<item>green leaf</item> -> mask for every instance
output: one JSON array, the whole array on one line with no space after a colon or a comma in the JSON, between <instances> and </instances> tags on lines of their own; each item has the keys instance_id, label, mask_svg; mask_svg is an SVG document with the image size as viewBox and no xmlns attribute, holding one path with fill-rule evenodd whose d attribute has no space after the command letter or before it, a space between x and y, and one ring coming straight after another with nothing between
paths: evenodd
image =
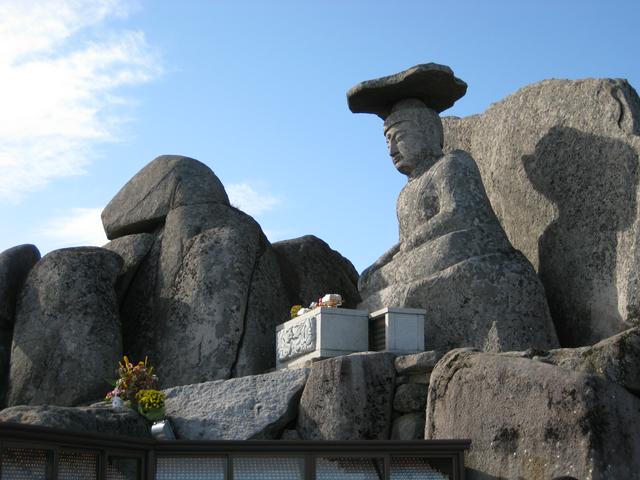
<instances>
[{"instance_id":1,"label":"green leaf","mask_svg":"<svg viewBox=\"0 0 640 480\"><path fill-rule=\"evenodd\" d=\"M164 408L152 409L145 411L140 407L138 407L139 413L149 420L153 422L161 420L165 417L165 412Z\"/></svg>"}]
</instances>

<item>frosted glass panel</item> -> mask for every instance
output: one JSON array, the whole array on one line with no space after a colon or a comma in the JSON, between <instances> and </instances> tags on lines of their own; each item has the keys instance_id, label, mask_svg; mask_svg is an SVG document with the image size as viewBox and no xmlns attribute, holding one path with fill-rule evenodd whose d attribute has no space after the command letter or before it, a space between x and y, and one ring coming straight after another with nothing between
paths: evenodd
<instances>
[{"instance_id":1,"label":"frosted glass panel","mask_svg":"<svg viewBox=\"0 0 640 480\"><path fill-rule=\"evenodd\" d=\"M226 459L218 457L158 457L156 465L156 480L224 480L224 474L226 466Z\"/></svg>"},{"instance_id":2,"label":"frosted glass panel","mask_svg":"<svg viewBox=\"0 0 640 480\"><path fill-rule=\"evenodd\" d=\"M1 480L47 480L47 474L51 467L51 452L46 450L34 449L12 448L5 448L2 452Z\"/></svg>"},{"instance_id":3,"label":"frosted glass panel","mask_svg":"<svg viewBox=\"0 0 640 480\"><path fill-rule=\"evenodd\" d=\"M140 469L140 461L138 458L116 457L109 457L107 461L106 474L106 480L141 480Z\"/></svg>"},{"instance_id":4,"label":"frosted glass panel","mask_svg":"<svg viewBox=\"0 0 640 480\"><path fill-rule=\"evenodd\" d=\"M430 464L426 458L392 457L391 462L390 480L450 480L449 476Z\"/></svg>"},{"instance_id":5,"label":"frosted glass panel","mask_svg":"<svg viewBox=\"0 0 640 480\"><path fill-rule=\"evenodd\" d=\"M59 453L58 470L58 476L59 480L97 480L97 471L98 457L97 453L85 452L62 451Z\"/></svg>"},{"instance_id":6,"label":"frosted glass panel","mask_svg":"<svg viewBox=\"0 0 640 480\"><path fill-rule=\"evenodd\" d=\"M233 459L233 480L304 480L304 459L300 458L272 457L273 458L257 457L237 457Z\"/></svg>"},{"instance_id":7,"label":"frosted glass panel","mask_svg":"<svg viewBox=\"0 0 640 480\"><path fill-rule=\"evenodd\" d=\"M384 477L384 463L383 459L377 458L351 457L321 457L316 459L316 476L317 480L382 480Z\"/></svg>"}]
</instances>

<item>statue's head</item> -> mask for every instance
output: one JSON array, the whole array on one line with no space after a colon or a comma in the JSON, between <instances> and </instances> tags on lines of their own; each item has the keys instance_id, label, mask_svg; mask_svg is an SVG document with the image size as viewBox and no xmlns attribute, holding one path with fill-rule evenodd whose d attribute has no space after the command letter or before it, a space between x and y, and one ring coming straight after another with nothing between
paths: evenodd
<instances>
[{"instance_id":1,"label":"statue's head","mask_svg":"<svg viewBox=\"0 0 640 480\"><path fill-rule=\"evenodd\" d=\"M429 108L420 100L413 98L409 98L395 103L390 113L386 118L384 124L384 131L390 155L397 170L411 178L420 167L429 167L439 158L443 155L442 149L443 143L443 129L441 120L437 112Z\"/></svg>"},{"instance_id":2,"label":"statue's head","mask_svg":"<svg viewBox=\"0 0 640 480\"><path fill-rule=\"evenodd\" d=\"M360 82L347 92L347 99L350 110L355 113L374 113L385 120L384 129L390 153L395 167L402 173L412 178L419 176L433 165L442 156L443 136L443 127L438 114L451 106L466 93L467 87L466 83L455 76L452 70L448 66L434 63L428 63L415 66L393 75Z\"/></svg>"}]
</instances>

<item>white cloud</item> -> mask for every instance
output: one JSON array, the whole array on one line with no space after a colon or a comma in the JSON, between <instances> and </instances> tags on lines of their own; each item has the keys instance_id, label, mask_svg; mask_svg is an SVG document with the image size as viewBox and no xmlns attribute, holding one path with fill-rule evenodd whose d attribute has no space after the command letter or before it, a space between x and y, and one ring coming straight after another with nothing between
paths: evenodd
<instances>
[{"instance_id":1,"label":"white cloud","mask_svg":"<svg viewBox=\"0 0 640 480\"><path fill-rule=\"evenodd\" d=\"M248 214L254 216L271 211L274 207L280 203L280 199L273 195L262 190L260 191L248 183L244 182L243 183L231 184L225 187L231 204Z\"/></svg>"},{"instance_id":2,"label":"white cloud","mask_svg":"<svg viewBox=\"0 0 640 480\"><path fill-rule=\"evenodd\" d=\"M0 200L17 201L28 192L43 186L55 178L81 174L93 157L92 148L97 142L118 140L118 128L126 119L127 100L118 95L118 88L148 82L161 73L159 62L147 44L143 33L134 31L104 32L97 39L96 32L108 17L122 16L130 13L132 2L124 0L53 0L41 1L19 0L3 0L0 4L0 131Z\"/></svg>"},{"instance_id":3,"label":"white cloud","mask_svg":"<svg viewBox=\"0 0 640 480\"><path fill-rule=\"evenodd\" d=\"M75 208L65 215L49 220L40 233L48 242L52 248L60 248L74 246L101 246L108 242L104 232L101 217L102 208Z\"/></svg>"}]
</instances>

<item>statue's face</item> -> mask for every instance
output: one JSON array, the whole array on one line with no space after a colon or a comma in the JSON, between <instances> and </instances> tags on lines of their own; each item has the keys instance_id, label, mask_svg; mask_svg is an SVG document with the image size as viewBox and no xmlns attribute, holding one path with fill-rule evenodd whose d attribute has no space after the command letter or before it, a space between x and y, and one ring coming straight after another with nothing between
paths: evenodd
<instances>
[{"instance_id":1,"label":"statue's face","mask_svg":"<svg viewBox=\"0 0 640 480\"><path fill-rule=\"evenodd\" d=\"M409 176L423 159L425 150L428 150L429 141L426 135L412 122L408 120L403 120L394 124L386 130L385 135L390 156L396 169L402 173Z\"/></svg>"},{"instance_id":2,"label":"statue's face","mask_svg":"<svg viewBox=\"0 0 640 480\"><path fill-rule=\"evenodd\" d=\"M396 169L407 176L411 176L419 165L426 162L431 164L442 155L442 124L436 112L425 108L421 110L399 110L391 114L385 121L385 135L390 155Z\"/></svg>"}]
</instances>

